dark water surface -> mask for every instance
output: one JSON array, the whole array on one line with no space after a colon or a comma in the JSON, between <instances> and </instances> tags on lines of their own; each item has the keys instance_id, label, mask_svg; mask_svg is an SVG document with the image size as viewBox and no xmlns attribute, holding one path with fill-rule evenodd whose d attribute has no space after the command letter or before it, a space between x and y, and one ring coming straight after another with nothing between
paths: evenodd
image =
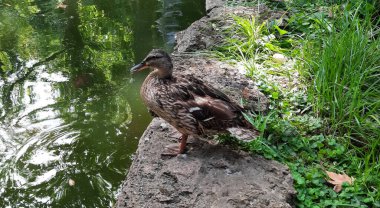
<instances>
[{"instance_id":1,"label":"dark water surface","mask_svg":"<svg viewBox=\"0 0 380 208\"><path fill-rule=\"evenodd\" d=\"M204 0L66 0L61 3L57 0L0 0L0 207L111 207L122 181L131 162L131 156L136 149L139 138L151 119L140 100L138 91L145 74L131 77L128 70L133 64L142 59L151 48L164 48L171 51L175 31L181 30L204 14Z\"/></svg>"}]
</instances>

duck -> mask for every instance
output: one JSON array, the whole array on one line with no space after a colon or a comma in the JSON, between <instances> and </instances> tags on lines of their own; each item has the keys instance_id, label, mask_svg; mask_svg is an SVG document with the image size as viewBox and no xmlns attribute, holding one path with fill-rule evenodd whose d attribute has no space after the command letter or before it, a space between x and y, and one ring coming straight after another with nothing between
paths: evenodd
<instances>
[{"instance_id":1,"label":"duck","mask_svg":"<svg viewBox=\"0 0 380 208\"><path fill-rule=\"evenodd\" d=\"M140 89L140 95L149 112L161 118L174 127L181 135L178 139L180 145L172 146L168 146L162 155L174 155L184 154L186 150L187 140L189 136L200 138L204 138L213 135L224 133L228 133L240 140L245 141L250 141L258 137L259 131L243 117L245 112L244 108L229 98L226 94L191 75L179 74L173 75L173 64L170 55L162 49L153 49L148 54L141 62L130 69L131 73L139 72L149 68L152 70L145 79Z\"/></svg>"}]
</instances>

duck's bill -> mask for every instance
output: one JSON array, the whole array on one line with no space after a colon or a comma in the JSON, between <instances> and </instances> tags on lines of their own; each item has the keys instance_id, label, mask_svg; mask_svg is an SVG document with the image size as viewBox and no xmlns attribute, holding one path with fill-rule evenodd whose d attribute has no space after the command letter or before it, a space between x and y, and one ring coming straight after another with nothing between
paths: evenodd
<instances>
[{"instance_id":1,"label":"duck's bill","mask_svg":"<svg viewBox=\"0 0 380 208\"><path fill-rule=\"evenodd\" d=\"M138 64L134 66L130 69L130 72L133 73L140 71L148 67L148 66L142 63Z\"/></svg>"}]
</instances>

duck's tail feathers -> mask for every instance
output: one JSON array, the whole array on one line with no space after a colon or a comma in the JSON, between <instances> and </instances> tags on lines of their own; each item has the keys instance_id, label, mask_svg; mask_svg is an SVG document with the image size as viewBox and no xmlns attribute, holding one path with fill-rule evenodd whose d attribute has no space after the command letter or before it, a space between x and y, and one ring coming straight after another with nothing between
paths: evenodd
<instances>
[{"instance_id":1,"label":"duck's tail feathers","mask_svg":"<svg viewBox=\"0 0 380 208\"><path fill-rule=\"evenodd\" d=\"M249 142L257 138L260 134L260 132L254 129L247 129L239 127L230 127L232 128L227 128L227 131L230 132L231 135L235 137L239 140L245 142Z\"/></svg>"}]
</instances>

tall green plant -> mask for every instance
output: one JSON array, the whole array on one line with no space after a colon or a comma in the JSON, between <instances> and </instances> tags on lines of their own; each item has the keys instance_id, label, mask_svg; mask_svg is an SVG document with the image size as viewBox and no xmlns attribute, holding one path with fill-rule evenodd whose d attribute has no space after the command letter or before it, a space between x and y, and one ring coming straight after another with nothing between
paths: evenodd
<instances>
[{"instance_id":1,"label":"tall green plant","mask_svg":"<svg viewBox=\"0 0 380 208\"><path fill-rule=\"evenodd\" d=\"M216 48L220 55L225 54L233 55L230 57L226 57L239 60L241 59L245 60L254 57L258 50L264 50L264 46L262 38L266 33L267 29L266 22L260 23L258 21L255 17L248 18L244 18L236 16L233 17L235 24L224 33L226 38L223 46Z\"/></svg>"},{"instance_id":2,"label":"tall green plant","mask_svg":"<svg viewBox=\"0 0 380 208\"><path fill-rule=\"evenodd\" d=\"M334 25L333 30L321 43L321 47L318 52L314 47L309 53L312 66L312 72L314 79L313 95L315 96L315 110L320 114L329 117L332 131L348 135L353 135L358 138L367 143L372 139L378 139L379 135L380 91L380 39L371 39L370 29L368 28L369 22L364 22L357 17L357 13L351 14L347 13ZM319 56L312 55L319 54Z\"/></svg>"}]
</instances>

